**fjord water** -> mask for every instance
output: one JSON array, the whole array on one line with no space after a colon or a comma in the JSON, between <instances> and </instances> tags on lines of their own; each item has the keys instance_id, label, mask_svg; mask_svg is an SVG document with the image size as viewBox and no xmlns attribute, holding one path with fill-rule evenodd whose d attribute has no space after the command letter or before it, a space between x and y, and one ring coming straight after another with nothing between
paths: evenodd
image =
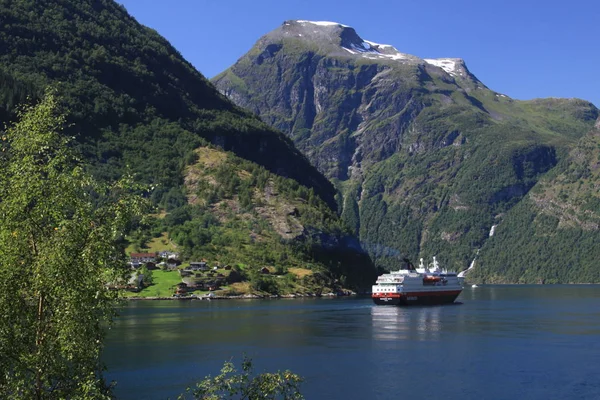
<instances>
[{"instance_id":1,"label":"fjord water","mask_svg":"<svg viewBox=\"0 0 600 400\"><path fill-rule=\"evenodd\" d=\"M305 378L302 390L307 399L395 399L399 398L494 399L520 398L599 399L600 395L598 368L600 357L600 286L594 285L486 286L465 289L455 305L419 307L376 306L367 298L182 301L141 301L128 303L110 332L104 356L108 368L107 379L117 381L116 394L119 399L174 399L194 382L209 374L217 375L224 361L232 358L238 367L243 353L251 357L258 372L289 369Z\"/></svg>"}]
</instances>

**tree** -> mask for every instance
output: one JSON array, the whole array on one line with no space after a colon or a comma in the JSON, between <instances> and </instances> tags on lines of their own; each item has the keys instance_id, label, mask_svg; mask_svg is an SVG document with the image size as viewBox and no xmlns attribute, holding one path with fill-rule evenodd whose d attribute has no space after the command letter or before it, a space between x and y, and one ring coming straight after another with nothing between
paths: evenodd
<instances>
[{"instance_id":1,"label":"tree","mask_svg":"<svg viewBox=\"0 0 600 400\"><path fill-rule=\"evenodd\" d=\"M86 173L70 147L68 138L61 134L65 119L52 92L48 91L38 105L23 107L18 113L18 122L8 129L2 138L0 165L0 372L0 399L110 398L110 391L102 377L103 366L100 359L105 327L114 315L114 302L118 293L109 289L107 283L120 277L125 263L122 247L118 243L131 219L142 214L144 201L134 193L130 178L125 178L111 186L100 185Z\"/></svg>"},{"instance_id":2,"label":"tree","mask_svg":"<svg viewBox=\"0 0 600 400\"><path fill-rule=\"evenodd\" d=\"M152 270L150 269L145 265L140 269L139 274L143 276L143 286L149 286L153 284L154 283Z\"/></svg>"},{"instance_id":3,"label":"tree","mask_svg":"<svg viewBox=\"0 0 600 400\"><path fill-rule=\"evenodd\" d=\"M246 400L271 399L298 400L304 398L299 391L299 387L303 380L301 377L287 370L283 372L269 373L264 373L254 376L252 360L244 356L242 364L242 372L238 374L232 361L225 362L220 374L215 377L208 376L193 388L189 388L187 392L195 400L211 400L234 399ZM185 400L189 398L183 393L178 400Z\"/></svg>"}]
</instances>

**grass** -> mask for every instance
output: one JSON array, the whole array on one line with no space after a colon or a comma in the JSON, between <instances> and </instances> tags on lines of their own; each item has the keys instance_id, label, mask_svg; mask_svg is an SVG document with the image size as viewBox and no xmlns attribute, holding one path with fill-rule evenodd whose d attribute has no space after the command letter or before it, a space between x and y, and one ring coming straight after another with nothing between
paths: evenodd
<instances>
[{"instance_id":1,"label":"grass","mask_svg":"<svg viewBox=\"0 0 600 400\"><path fill-rule=\"evenodd\" d=\"M154 270L152 273L154 283L150 286L145 288L141 291L136 293L130 292L125 292L124 297L171 297L174 292L174 286L181 281L181 277L177 271L172 271Z\"/></svg>"},{"instance_id":2,"label":"grass","mask_svg":"<svg viewBox=\"0 0 600 400\"><path fill-rule=\"evenodd\" d=\"M167 232L163 232L160 237L151 239L141 251L144 252L153 253L163 251L177 251L177 247L168 237ZM134 252L136 252L135 246L132 242L125 250L127 254Z\"/></svg>"},{"instance_id":3,"label":"grass","mask_svg":"<svg viewBox=\"0 0 600 400\"><path fill-rule=\"evenodd\" d=\"M294 274L295 275L299 278L302 278L306 276L314 274L313 273L313 271L308 269L302 268L289 268L288 270L289 272Z\"/></svg>"},{"instance_id":4,"label":"grass","mask_svg":"<svg viewBox=\"0 0 600 400\"><path fill-rule=\"evenodd\" d=\"M227 160L227 153L216 149L212 149L207 147L200 147L194 151L198 154L198 159L197 166L200 168L213 168L217 167Z\"/></svg>"},{"instance_id":5,"label":"grass","mask_svg":"<svg viewBox=\"0 0 600 400\"><path fill-rule=\"evenodd\" d=\"M234 283L232 284L220 291L218 291L218 294L240 295L245 294L252 293L252 290L250 282L237 282L239 283Z\"/></svg>"}]
</instances>

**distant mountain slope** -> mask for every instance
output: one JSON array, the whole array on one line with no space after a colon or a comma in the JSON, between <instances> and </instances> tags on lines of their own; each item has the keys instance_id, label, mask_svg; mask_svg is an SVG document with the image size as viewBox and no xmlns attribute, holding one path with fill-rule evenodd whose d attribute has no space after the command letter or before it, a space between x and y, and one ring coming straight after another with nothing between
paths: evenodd
<instances>
[{"instance_id":1,"label":"distant mountain slope","mask_svg":"<svg viewBox=\"0 0 600 400\"><path fill-rule=\"evenodd\" d=\"M600 269L597 264L600 257L600 166L600 118L593 129L580 139L577 144L559 164L539 181L523 200L506 214L490 239L483 248L482 254L469 274L469 279L487 282L522 282L551 283L600 282Z\"/></svg>"},{"instance_id":2,"label":"distant mountain slope","mask_svg":"<svg viewBox=\"0 0 600 400\"><path fill-rule=\"evenodd\" d=\"M152 199L164 212L165 228L189 257L222 256L227 252L230 262L249 263L253 254L260 254L254 265L276 263L283 267L294 265L322 272L331 283L342 281L356 288L371 285L375 268L351 234L343 228L335 212L334 187L294 146L291 140L225 98L158 33L139 24L121 6L110 0L19 0L0 2L2 25L0 32L0 115L3 123L15 117L15 106L30 97L32 102L49 86L55 86L68 111L70 127L67 132L75 136L93 172L102 179L113 179L129 169L140 180L154 186ZM191 185L186 180L190 167L203 164L215 153L224 159L233 159L225 169L202 171L203 182L214 187L205 203L192 200L204 194L207 188ZM296 208L301 214L291 216L290 235L283 223L266 226L261 221L261 210L283 209ZM273 196L268 202L256 193L264 189L266 182L271 182L274 188L287 187L289 196ZM231 217L220 220L227 205L243 202L245 220L234 213L237 208L227 210ZM235 251L228 250L230 233L244 245ZM257 232L265 236L264 240L248 241ZM147 229L161 228L161 222ZM242 200L237 190L244 190Z\"/></svg>"},{"instance_id":3,"label":"distant mountain slope","mask_svg":"<svg viewBox=\"0 0 600 400\"><path fill-rule=\"evenodd\" d=\"M286 21L278 28L259 39L255 46L234 65L213 79L218 89L237 104L253 111L266 122L286 132L314 165L334 182L341 193L342 217L356 230L378 264L390 268L397 266L398 258L437 255L446 265L459 269L466 268L488 239L490 230L512 207L519 203L540 178L555 167L584 134L590 130L599 114L595 105L580 99L543 99L519 101L489 89L472 74L462 59L423 59L400 52L393 47L364 40L350 27L332 22Z\"/></svg>"},{"instance_id":4,"label":"distant mountain slope","mask_svg":"<svg viewBox=\"0 0 600 400\"><path fill-rule=\"evenodd\" d=\"M219 90L238 104L258 114L266 122L286 132L318 168L332 178L345 179L367 166L387 158L410 143L420 146L409 151L420 151L461 142L458 134L462 130L506 123L520 129L533 129L537 132L554 135L558 132L576 138L592 126L598 111L591 103L577 100L540 100L529 102L515 101L502 94L489 90L468 69L462 59L424 59L401 53L393 47L363 40L351 27L334 23L302 21L286 21L282 26L261 38L252 49L230 68L213 79ZM426 140L437 140L437 143L413 143L419 136ZM552 110L565 113L566 121L562 121L562 116L552 115Z\"/></svg>"}]
</instances>

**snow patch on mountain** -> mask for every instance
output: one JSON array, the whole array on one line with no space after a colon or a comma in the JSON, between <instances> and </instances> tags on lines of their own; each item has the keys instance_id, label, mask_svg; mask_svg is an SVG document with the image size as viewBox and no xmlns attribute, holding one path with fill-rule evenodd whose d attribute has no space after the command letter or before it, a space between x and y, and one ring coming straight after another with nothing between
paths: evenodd
<instances>
[{"instance_id":1,"label":"snow patch on mountain","mask_svg":"<svg viewBox=\"0 0 600 400\"><path fill-rule=\"evenodd\" d=\"M453 76L464 76L464 73L458 68L458 64L457 59L443 58L437 59L423 59L428 63L437 67L439 67L449 74Z\"/></svg>"},{"instance_id":2,"label":"snow patch on mountain","mask_svg":"<svg viewBox=\"0 0 600 400\"><path fill-rule=\"evenodd\" d=\"M424 59L408 54L402 53L393 46L388 44L382 44L367 40L363 40L351 27L337 22L329 21L291 20L284 22L284 26L292 28L289 32L292 35L298 37L306 37L310 39L318 37L316 40L332 40L332 28L341 28L341 34L342 41L341 48L346 52L352 55L365 58L372 60L389 60L398 61L404 63L413 63L418 64L427 63L441 68L447 73L455 77L466 77L468 73L461 59L453 58Z\"/></svg>"},{"instance_id":3,"label":"snow patch on mountain","mask_svg":"<svg viewBox=\"0 0 600 400\"><path fill-rule=\"evenodd\" d=\"M399 60L412 58L409 55L401 53L391 45L383 45L365 40L359 44L351 44L350 47L342 47L344 49L352 54L359 54L366 58L375 59L386 59ZM386 51L384 53L380 50Z\"/></svg>"},{"instance_id":4,"label":"snow patch on mountain","mask_svg":"<svg viewBox=\"0 0 600 400\"><path fill-rule=\"evenodd\" d=\"M300 20L295 21L302 24L311 24L321 26L334 26L349 27L349 26L335 22L327 21L318 21Z\"/></svg>"},{"instance_id":5,"label":"snow patch on mountain","mask_svg":"<svg viewBox=\"0 0 600 400\"><path fill-rule=\"evenodd\" d=\"M364 41L373 47L385 49L383 48L390 48L397 51L392 45L386 44L381 44L366 40Z\"/></svg>"}]
</instances>

